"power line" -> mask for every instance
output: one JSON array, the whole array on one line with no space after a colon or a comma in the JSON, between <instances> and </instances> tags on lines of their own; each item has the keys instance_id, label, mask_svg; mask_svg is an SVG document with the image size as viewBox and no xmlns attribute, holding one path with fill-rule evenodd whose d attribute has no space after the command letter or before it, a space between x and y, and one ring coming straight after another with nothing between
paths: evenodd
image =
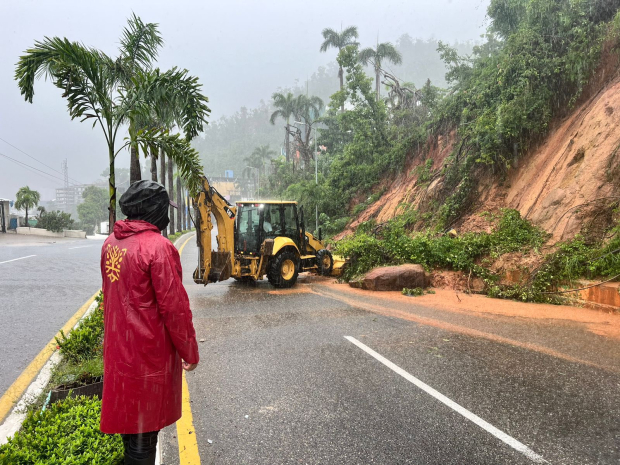
<instances>
[{"instance_id":1,"label":"power line","mask_svg":"<svg viewBox=\"0 0 620 465\"><path fill-rule=\"evenodd\" d=\"M63 175L63 173L52 167L44 163L12 144L4 139L0 137L0 139L8 145L14 148L20 152L33 159L34 160L59 174ZM71 179L76 183L79 185L83 185L84 184L77 180L72 178L69 179Z\"/></svg>"},{"instance_id":2,"label":"power line","mask_svg":"<svg viewBox=\"0 0 620 465\"><path fill-rule=\"evenodd\" d=\"M34 167L8 156L2 153L0 153L0 157L1 156L21 165L24 167L31 169L44 174L44 175L52 177L61 181L65 181L63 179L52 174L46 172ZM71 183L74 185L78 185L79 184L75 184Z\"/></svg>"}]
</instances>

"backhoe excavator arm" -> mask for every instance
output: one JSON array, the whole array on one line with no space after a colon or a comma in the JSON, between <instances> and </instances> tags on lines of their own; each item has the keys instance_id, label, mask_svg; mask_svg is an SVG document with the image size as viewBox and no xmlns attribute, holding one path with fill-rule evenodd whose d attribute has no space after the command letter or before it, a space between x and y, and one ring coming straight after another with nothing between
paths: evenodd
<instances>
[{"instance_id":1,"label":"backhoe excavator arm","mask_svg":"<svg viewBox=\"0 0 620 465\"><path fill-rule=\"evenodd\" d=\"M236 212L236 207L231 205L215 188L210 185L206 177L203 177L203 189L193 201L196 218L197 244L199 251L199 261L193 276L195 282L201 284L226 280L230 277L232 270L234 247L234 227ZM211 214L215 218L217 229L217 251L212 251L212 234L213 224Z\"/></svg>"}]
</instances>

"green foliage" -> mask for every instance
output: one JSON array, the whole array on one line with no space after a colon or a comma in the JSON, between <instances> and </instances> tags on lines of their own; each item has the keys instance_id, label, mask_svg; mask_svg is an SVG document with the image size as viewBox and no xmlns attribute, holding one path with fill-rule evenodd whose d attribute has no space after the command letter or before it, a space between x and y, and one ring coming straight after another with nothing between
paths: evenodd
<instances>
[{"instance_id":1,"label":"green foliage","mask_svg":"<svg viewBox=\"0 0 620 465\"><path fill-rule=\"evenodd\" d=\"M93 378L103 376L103 355L100 354L90 359L74 362L64 359L54 368L49 385L56 386L63 384L81 383L84 384Z\"/></svg>"},{"instance_id":2,"label":"green foliage","mask_svg":"<svg viewBox=\"0 0 620 465\"><path fill-rule=\"evenodd\" d=\"M43 412L29 412L20 430L0 448L0 465L119 465L123 463L124 450L122 441L119 435L107 435L99 431L101 408L101 401L95 398L82 397L69 398L51 405Z\"/></svg>"},{"instance_id":3,"label":"green foliage","mask_svg":"<svg viewBox=\"0 0 620 465\"><path fill-rule=\"evenodd\" d=\"M104 329L103 325L104 319L104 314L102 305L98 305L92 313L81 321L79 326L71 331L67 337L61 329L61 338L56 337L56 341L64 358L71 362L79 362L97 357L102 353L102 349Z\"/></svg>"},{"instance_id":4,"label":"green foliage","mask_svg":"<svg viewBox=\"0 0 620 465\"><path fill-rule=\"evenodd\" d=\"M430 180L432 175L432 170L433 160L428 158L423 165L420 165L415 168L414 171L418 176L418 183L424 183Z\"/></svg>"},{"instance_id":5,"label":"green foliage","mask_svg":"<svg viewBox=\"0 0 620 465\"><path fill-rule=\"evenodd\" d=\"M423 265L427 269L442 268L473 273L480 276L488 277L490 273L477 264L482 257L491 254L500 255L504 253L527 250L533 247L540 247L546 239L546 234L521 218L519 212L514 210L504 210L492 234L470 233L454 238L444 235L436 236L428 232L410 234L409 230L415 222L417 216L414 209L386 223L375 235L371 235L367 228L361 229L353 236L336 243L336 253L350 258L351 263L345 272L344 278L348 279L364 273L377 266L407 263L415 263Z\"/></svg>"},{"instance_id":6,"label":"green foliage","mask_svg":"<svg viewBox=\"0 0 620 465\"><path fill-rule=\"evenodd\" d=\"M489 16L492 20L486 44L475 48L472 58L459 57L455 50L440 43L439 51L449 68L447 76L453 87L453 95L442 104L443 116L459 127L459 135L469 142L469 152L480 162L505 168L511 165L513 158L523 152L533 140L545 134L551 118L573 104L594 70L600 56L601 44L606 32L606 28L590 19L596 6L585 0L562 2L555 0L493 0L489 7Z\"/></svg>"},{"instance_id":7,"label":"green foliage","mask_svg":"<svg viewBox=\"0 0 620 465\"><path fill-rule=\"evenodd\" d=\"M427 290L417 287L419 288L403 288L402 290L402 294L408 296L414 297L421 296L427 294L435 294L435 290Z\"/></svg>"},{"instance_id":8,"label":"green foliage","mask_svg":"<svg viewBox=\"0 0 620 465\"><path fill-rule=\"evenodd\" d=\"M43 76L48 77L55 86L63 90L63 97L67 100L69 113L72 119L90 120L103 130L107 146L110 171L110 215L116 217L114 166L117 153L116 138L119 127L129 122L130 141L124 145L134 148L160 148L177 163L192 192L197 192L203 171L196 152L189 146L188 140L181 141L179 134L169 135L161 125L176 123L190 139L200 132L210 111L206 104L208 99L200 93L201 87L196 78L187 75L187 70L172 69L164 73L152 66L162 42L156 23L145 24L135 14L129 19L122 38L119 57L114 59L97 49L58 37L46 38L37 42L21 56L16 66L15 78L26 101L32 103L35 80ZM160 125L152 124L155 117Z\"/></svg>"},{"instance_id":9,"label":"green foliage","mask_svg":"<svg viewBox=\"0 0 620 465\"><path fill-rule=\"evenodd\" d=\"M190 230L185 230L178 232L177 232L174 234L169 234L168 237L169 240L174 243L176 240L184 234L188 233L189 232L194 230L192 229Z\"/></svg>"},{"instance_id":10,"label":"green foliage","mask_svg":"<svg viewBox=\"0 0 620 465\"><path fill-rule=\"evenodd\" d=\"M105 189L94 186L87 186L82 195L85 201L77 206L77 210L80 220L84 226L89 225L91 227L98 226L100 222L106 221L108 218L108 206L109 202L108 198L108 194Z\"/></svg>"},{"instance_id":11,"label":"green foliage","mask_svg":"<svg viewBox=\"0 0 620 465\"><path fill-rule=\"evenodd\" d=\"M42 212L36 227L40 228L45 229L49 231L56 232L61 232L67 229L71 229L73 227L74 221L69 213L58 211Z\"/></svg>"},{"instance_id":12,"label":"green foliage","mask_svg":"<svg viewBox=\"0 0 620 465\"><path fill-rule=\"evenodd\" d=\"M28 211L32 209L37 205L40 200L40 194L38 191L32 190L27 186L25 186L20 188L16 194L16 198L14 206L17 210L25 210L26 226L30 225L29 224L28 217Z\"/></svg>"}]
</instances>

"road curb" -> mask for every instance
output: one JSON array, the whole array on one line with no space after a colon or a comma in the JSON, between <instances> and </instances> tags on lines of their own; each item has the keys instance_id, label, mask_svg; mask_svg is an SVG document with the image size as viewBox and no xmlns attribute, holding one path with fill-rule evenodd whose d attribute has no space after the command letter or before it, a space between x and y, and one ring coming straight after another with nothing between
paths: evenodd
<instances>
[{"instance_id":1,"label":"road curb","mask_svg":"<svg viewBox=\"0 0 620 465\"><path fill-rule=\"evenodd\" d=\"M61 358L60 352L56 350L41 369L35 380L31 383L3 422L0 426L0 445L6 444L9 437L13 436L20 428L26 416L26 410L29 404L39 397L47 385L51 376L53 368L60 362ZM81 324L82 320L92 313L98 304L95 299L85 312L72 328L72 330L76 328Z\"/></svg>"},{"instance_id":2,"label":"road curb","mask_svg":"<svg viewBox=\"0 0 620 465\"><path fill-rule=\"evenodd\" d=\"M177 238L173 244L178 250L180 244L181 244L186 240L187 236L193 235L197 234L196 233L195 229L194 231L191 231L184 234L178 238Z\"/></svg>"}]
</instances>

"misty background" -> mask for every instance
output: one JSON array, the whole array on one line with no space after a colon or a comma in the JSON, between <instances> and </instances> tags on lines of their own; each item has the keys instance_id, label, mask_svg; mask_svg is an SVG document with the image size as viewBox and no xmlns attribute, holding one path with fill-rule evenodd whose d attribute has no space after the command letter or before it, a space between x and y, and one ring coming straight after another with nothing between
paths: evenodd
<instances>
[{"instance_id":1,"label":"misty background","mask_svg":"<svg viewBox=\"0 0 620 465\"><path fill-rule=\"evenodd\" d=\"M435 50L438 39L455 46L462 53L467 53L485 30L488 0L340 1L289 2L284 0L208 2L111 1L81 4L79 9L74 2L62 1L41 2L24 0L19 2L1 2L0 11L0 198L14 199L18 189L26 185L40 192L42 200L54 200L56 188L64 186L61 163L67 159L70 184L92 184L107 168L107 150L101 129L69 118L62 91L43 79L36 82L33 104L25 103L14 80L15 64L24 51L45 37L64 37L101 50L113 57L117 56L119 40L128 17L134 12L145 22L156 22L165 42L156 65L163 70L176 66L187 69L200 80L212 111L206 131L193 142L200 153L208 176L222 175L224 169L233 169L238 176L243 168L243 161L257 145L268 144L279 153L284 134L281 120L273 127L269 122L271 94L277 91L307 92L329 102L329 95L338 88L336 49L320 53L323 28L338 29L353 25L358 26L360 47L373 47L378 42L392 41L403 55L403 65L385 67L399 78L421 87L429 77L435 85L444 87L443 67ZM129 156L126 150L117 156L116 168L128 168Z\"/></svg>"}]
</instances>

